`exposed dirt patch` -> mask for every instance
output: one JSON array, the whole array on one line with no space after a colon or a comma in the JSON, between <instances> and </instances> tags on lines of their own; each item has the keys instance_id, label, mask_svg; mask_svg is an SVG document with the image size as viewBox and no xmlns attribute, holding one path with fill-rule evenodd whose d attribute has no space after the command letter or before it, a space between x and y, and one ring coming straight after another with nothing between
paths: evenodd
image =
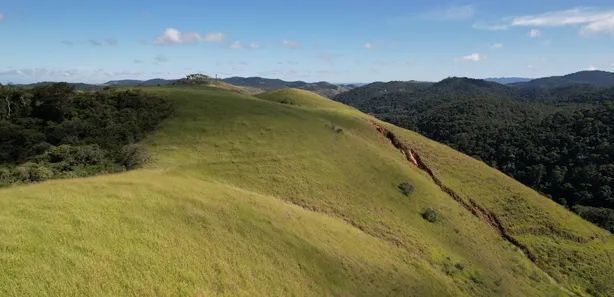
<instances>
[{"instance_id":1,"label":"exposed dirt patch","mask_svg":"<svg viewBox=\"0 0 614 297\"><path fill-rule=\"evenodd\" d=\"M387 138L390 143L402 153L407 160L425 172L431 177L433 181L440 189L451 197L474 215L481 219L494 229L500 236L515 246L522 250L525 255L538 267L536 263L537 259L524 244L512 237L495 214L485 209L472 199L468 198L464 199L444 184L424 162L416 151L410 148L401 141L394 133L372 121L370 121L377 131ZM550 278L554 283L554 278Z\"/></svg>"}]
</instances>

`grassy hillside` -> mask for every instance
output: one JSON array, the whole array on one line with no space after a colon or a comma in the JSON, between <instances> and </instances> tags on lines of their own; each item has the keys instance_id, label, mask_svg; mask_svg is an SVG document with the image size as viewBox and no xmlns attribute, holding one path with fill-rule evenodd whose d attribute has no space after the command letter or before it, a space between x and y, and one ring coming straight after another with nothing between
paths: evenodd
<instances>
[{"instance_id":1,"label":"grassy hillside","mask_svg":"<svg viewBox=\"0 0 614 297\"><path fill-rule=\"evenodd\" d=\"M262 89L266 91L271 91L289 88L301 89L313 92L325 97L331 98L336 95L352 89L354 85L336 85L324 81L311 83L302 81L285 81L278 79L270 79L259 77L232 77L223 79L224 82L237 86Z\"/></svg>"},{"instance_id":2,"label":"grassy hillside","mask_svg":"<svg viewBox=\"0 0 614 297\"><path fill-rule=\"evenodd\" d=\"M0 295L39 296L114 296L125 295L150 296L324 296L562 296L574 294L611 296L613 237L486 165L408 131L382 123L414 149L444 184L464 199L471 199L496 216L507 234L517 240L516 246L503 238L501 233L444 192L425 171L412 164L369 122L376 120L350 108L303 91L283 90L256 97L207 87L174 87L143 88L174 100L176 112L162 128L143 142L150 150L154 159L145 168L127 173L72 180L50 181L35 185L0 190ZM407 181L414 187L408 198L397 187ZM440 214L429 222L421 215L429 208ZM526 246L529 259L518 245Z\"/></svg>"},{"instance_id":3,"label":"grassy hillside","mask_svg":"<svg viewBox=\"0 0 614 297\"><path fill-rule=\"evenodd\" d=\"M331 108L350 109L350 107L325 98L309 91L297 89L290 88L266 92L255 95L258 98L274 102L291 105L307 107L324 108Z\"/></svg>"},{"instance_id":4,"label":"grassy hillside","mask_svg":"<svg viewBox=\"0 0 614 297\"><path fill-rule=\"evenodd\" d=\"M557 88L522 90L487 81L464 78L448 78L424 88L416 89L415 84L392 82L388 84L407 91L380 92L372 85L358 88L334 98L382 120L416 132L480 160L574 211L586 219L614 233L614 197L611 190L614 186L614 170L607 169L614 161L614 149L609 148L614 141L614 118L614 88L610 89L576 85Z\"/></svg>"}]
</instances>

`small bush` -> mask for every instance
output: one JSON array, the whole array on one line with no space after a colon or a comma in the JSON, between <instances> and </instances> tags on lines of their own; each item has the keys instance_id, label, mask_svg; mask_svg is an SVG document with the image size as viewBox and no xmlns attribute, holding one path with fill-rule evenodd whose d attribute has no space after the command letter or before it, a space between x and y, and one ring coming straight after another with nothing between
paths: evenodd
<instances>
[{"instance_id":1,"label":"small bush","mask_svg":"<svg viewBox=\"0 0 614 297\"><path fill-rule=\"evenodd\" d=\"M414 186L408 182L402 182L402 183L398 185L399 190L406 196L408 197L412 194L414 190Z\"/></svg>"},{"instance_id":2,"label":"small bush","mask_svg":"<svg viewBox=\"0 0 614 297\"><path fill-rule=\"evenodd\" d=\"M18 166L14 168L12 172L13 180L18 181L25 182L29 182L30 180L30 172L26 166Z\"/></svg>"},{"instance_id":3,"label":"small bush","mask_svg":"<svg viewBox=\"0 0 614 297\"><path fill-rule=\"evenodd\" d=\"M133 169L137 167L142 165L149 160L150 156L146 148L140 144L136 144L132 143L134 144L129 144L124 146L121 150L119 158L119 163L124 166L128 169Z\"/></svg>"},{"instance_id":4,"label":"small bush","mask_svg":"<svg viewBox=\"0 0 614 297\"><path fill-rule=\"evenodd\" d=\"M50 169L42 165L38 164L25 163L27 167L28 166L29 173L29 177L30 181L35 182L40 182L51 179L54 177L54 172Z\"/></svg>"},{"instance_id":5,"label":"small bush","mask_svg":"<svg viewBox=\"0 0 614 297\"><path fill-rule=\"evenodd\" d=\"M478 284L482 284L485 282L482 279L481 275L480 275L476 272L470 276L470 280L475 283Z\"/></svg>"},{"instance_id":6,"label":"small bush","mask_svg":"<svg viewBox=\"0 0 614 297\"><path fill-rule=\"evenodd\" d=\"M324 125L328 128L337 133L342 133L343 131L343 129L331 123L330 125Z\"/></svg>"},{"instance_id":7,"label":"small bush","mask_svg":"<svg viewBox=\"0 0 614 297\"><path fill-rule=\"evenodd\" d=\"M432 223L435 223L441 220L441 214L436 210L432 208L429 208L424 211L423 210L422 216L424 219Z\"/></svg>"}]
</instances>

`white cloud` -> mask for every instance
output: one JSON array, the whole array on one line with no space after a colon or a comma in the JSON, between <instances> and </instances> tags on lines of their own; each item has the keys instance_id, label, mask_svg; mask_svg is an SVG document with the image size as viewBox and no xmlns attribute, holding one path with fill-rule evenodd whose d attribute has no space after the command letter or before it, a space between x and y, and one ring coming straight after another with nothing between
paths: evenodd
<instances>
[{"instance_id":1,"label":"white cloud","mask_svg":"<svg viewBox=\"0 0 614 297\"><path fill-rule=\"evenodd\" d=\"M242 49L243 47L243 46L240 41L235 41L231 44L230 48L233 49Z\"/></svg>"},{"instance_id":2,"label":"white cloud","mask_svg":"<svg viewBox=\"0 0 614 297\"><path fill-rule=\"evenodd\" d=\"M474 29L484 30L493 31L500 31L507 30L509 26L507 25L496 24L494 25L488 25L480 23L476 23L472 25Z\"/></svg>"},{"instance_id":3,"label":"white cloud","mask_svg":"<svg viewBox=\"0 0 614 297\"><path fill-rule=\"evenodd\" d=\"M580 29L580 33L584 35L599 34L610 34L614 36L614 10L609 10L585 8L575 8L570 10L547 12L542 14L517 17L513 19L511 25L516 26L556 26L579 25L583 25Z\"/></svg>"},{"instance_id":4,"label":"white cloud","mask_svg":"<svg viewBox=\"0 0 614 297\"><path fill-rule=\"evenodd\" d=\"M0 14L0 21L3 21L5 17L4 16L1 12Z\"/></svg>"},{"instance_id":5,"label":"white cloud","mask_svg":"<svg viewBox=\"0 0 614 297\"><path fill-rule=\"evenodd\" d=\"M494 44L490 47L493 49L498 49L503 47L503 44L501 43L496 43L498 44Z\"/></svg>"},{"instance_id":6,"label":"white cloud","mask_svg":"<svg viewBox=\"0 0 614 297\"><path fill-rule=\"evenodd\" d=\"M167 28L163 34L155 39L154 42L155 45L170 44L189 44L194 43L198 41L213 42L224 42L225 35L219 32L215 33L209 33L203 38L201 34L193 32L189 33L183 33L178 30L174 28Z\"/></svg>"},{"instance_id":7,"label":"white cloud","mask_svg":"<svg viewBox=\"0 0 614 297\"><path fill-rule=\"evenodd\" d=\"M368 42L363 45L364 48L369 50L373 48L374 46L372 43Z\"/></svg>"},{"instance_id":8,"label":"white cloud","mask_svg":"<svg viewBox=\"0 0 614 297\"><path fill-rule=\"evenodd\" d=\"M205 36L204 41L209 42L224 42L225 40L225 34L220 32L216 32L214 33L210 33Z\"/></svg>"},{"instance_id":9,"label":"white cloud","mask_svg":"<svg viewBox=\"0 0 614 297\"><path fill-rule=\"evenodd\" d=\"M598 68L592 65L588 67L587 70L592 71L598 70Z\"/></svg>"},{"instance_id":10,"label":"white cloud","mask_svg":"<svg viewBox=\"0 0 614 297\"><path fill-rule=\"evenodd\" d=\"M528 35L533 38L535 38L541 36L541 32L540 31L536 29L531 29L533 30L529 31Z\"/></svg>"},{"instance_id":11,"label":"white cloud","mask_svg":"<svg viewBox=\"0 0 614 297\"><path fill-rule=\"evenodd\" d=\"M248 48L253 49L257 49L261 46L259 44L255 42L252 42L248 44Z\"/></svg>"},{"instance_id":12,"label":"white cloud","mask_svg":"<svg viewBox=\"0 0 614 297\"><path fill-rule=\"evenodd\" d=\"M202 40L202 36L197 33L182 33L178 30L173 28L167 28L163 34L163 35L158 37L154 40L154 44L158 45L165 44L182 44L191 43Z\"/></svg>"},{"instance_id":13,"label":"white cloud","mask_svg":"<svg viewBox=\"0 0 614 297\"><path fill-rule=\"evenodd\" d=\"M476 62L484 60L488 58L484 55L477 53L473 53L473 54L459 58L455 58L454 61L456 62L469 61Z\"/></svg>"},{"instance_id":14,"label":"white cloud","mask_svg":"<svg viewBox=\"0 0 614 297\"><path fill-rule=\"evenodd\" d=\"M68 76L80 74L78 70L61 70L42 68L24 68L22 69L13 69L4 71L0 71L0 76L24 76L36 78L42 78L62 76Z\"/></svg>"},{"instance_id":15,"label":"white cloud","mask_svg":"<svg viewBox=\"0 0 614 297\"><path fill-rule=\"evenodd\" d=\"M94 70L73 68L73 69L34 68L23 68L21 69L12 69L4 71L0 71L0 76L8 77L25 83L28 83L40 81L73 81L86 82L91 79L108 79L109 76L119 77L117 76L130 77L139 76L143 74L142 72L126 71L112 71L100 69Z\"/></svg>"},{"instance_id":16,"label":"white cloud","mask_svg":"<svg viewBox=\"0 0 614 297\"><path fill-rule=\"evenodd\" d=\"M612 35L614 38L614 14L613 14L610 19L606 19L599 21L590 23L581 29L581 34L586 36L590 35L599 34L603 33Z\"/></svg>"},{"instance_id":17,"label":"white cloud","mask_svg":"<svg viewBox=\"0 0 614 297\"><path fill-rule=\"evenodd\" d=\"M302 45L298 42L294 41L283 40L282 43L285 47L292 48L300 48L301 46Z\"/></svg>"},{"instance_id":18,"label":"white cloud","mask_svg":"<svg viewBox=\"0 0 614 297\"><path fill-rule=\"evenodd\" d=\"M463 20L470 19L474 17L476 12L472 5L461 5L463 6L455 5L451 5L446 7L438 7L428 12L422 14L422 18L433 20L449 21L458 20Z\"/></svg>"}]
</instances>

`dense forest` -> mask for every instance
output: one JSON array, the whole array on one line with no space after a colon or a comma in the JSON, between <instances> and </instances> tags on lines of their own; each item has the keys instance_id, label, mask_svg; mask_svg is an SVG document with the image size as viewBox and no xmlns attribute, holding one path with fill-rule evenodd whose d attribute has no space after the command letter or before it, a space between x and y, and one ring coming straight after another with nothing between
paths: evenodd
<instances>
[{"instance_id":1,"label":"dense forest","mask_svg":"<svg viewBox=\"0 0 614 297\"><path fill-rule=\"evenodd\" d=\"M612 232L614 228L614 88L605 88L584 84L569 85L555 88L518 88L480 80L461 78L449 78L435 84L408 82L375 83L338 95L335 100L348 104L388 122L416 131L434 140L441 142L490 165L567 207L586 219Z\"/></svg>"},{"instance_id":2,"label":"dense forest","mask_svg":"<svg viewBox=\"0 0 614 297\"><path fill-rule=\"evenodd\" d=\"M147 160L148 156L146 150L137 143L148 133L154 130L159 123L173 113L172 105L166 100L135 90L121 91L110 89L93 92L76 91L73 86L66 83L57 83L25 89L5 86L0 86L0 186L18 183L36 182L56 178L66 178L122 171L131 169Z\"/></svg>"}]
</instances>

